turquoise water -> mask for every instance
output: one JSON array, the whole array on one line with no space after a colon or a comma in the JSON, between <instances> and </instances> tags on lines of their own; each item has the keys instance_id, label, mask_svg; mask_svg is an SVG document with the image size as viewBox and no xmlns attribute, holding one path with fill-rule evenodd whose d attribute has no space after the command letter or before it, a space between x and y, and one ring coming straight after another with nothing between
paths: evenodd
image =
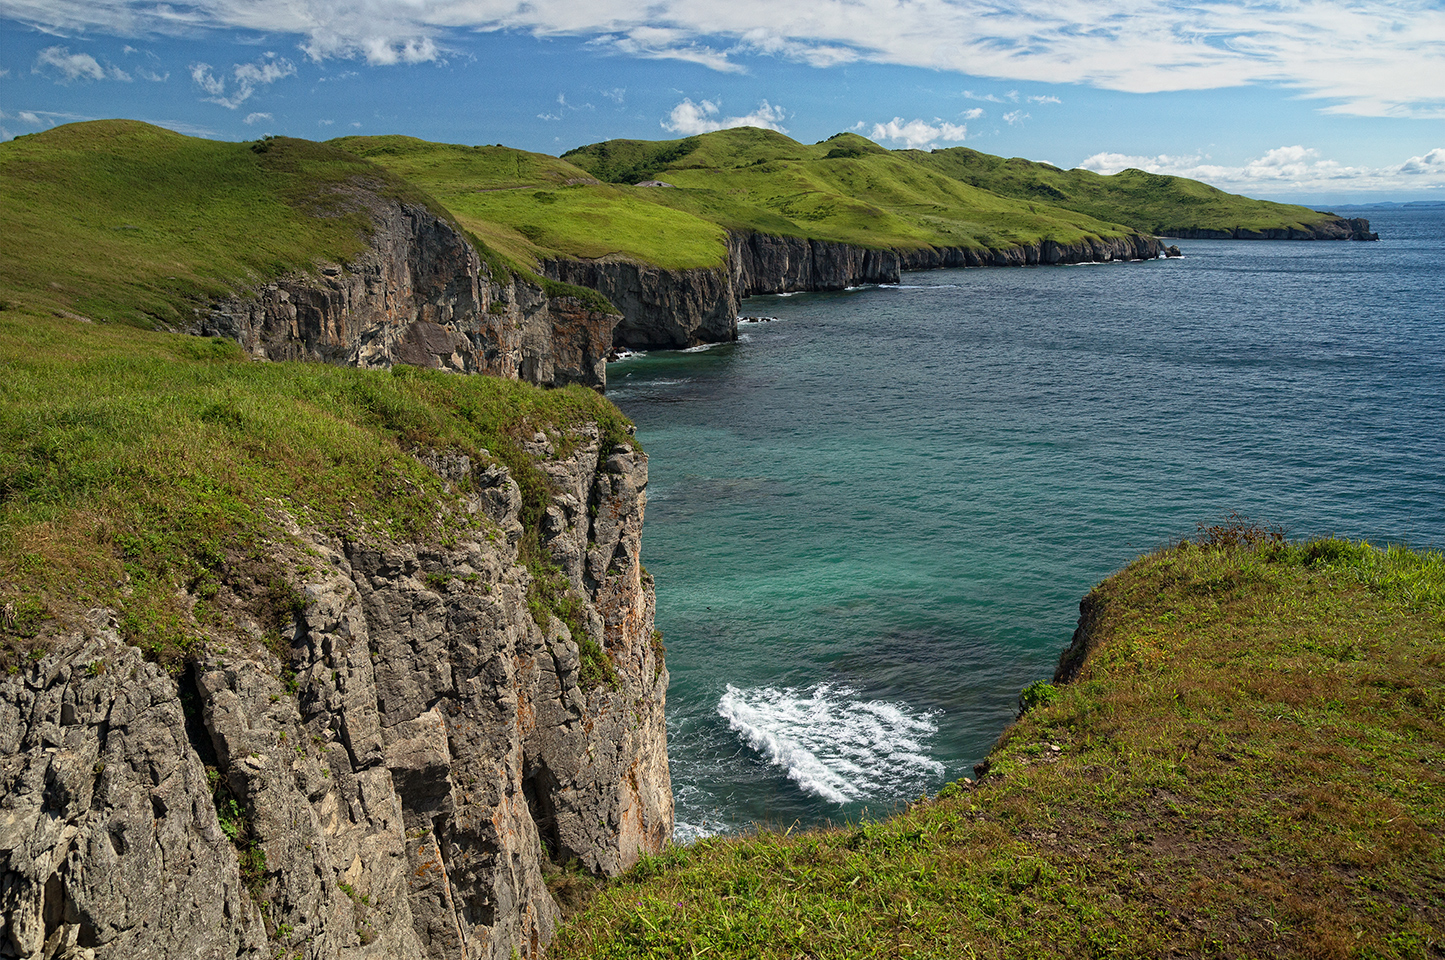
<instances>
[{"instance_id":1,"label":"turquoise water","mask_svg":"<svg viewBox=\"0 0 1445 960\"><path fill-rule=\"evenodd\" d=\"M969 772L1012 718L1020 688L1051 673L1089 587L1136 556L1235 511L1284 526L1291 536L1332 535L1445 547L1445 222L1439 210L1370 213L1380 243L1185 242L1181 261L907 274L901 286L748 300L744 312L777 319L744 326L740 342L696 352L650 354L609 366L609 394L636 422L651 463L643 560L657 580L657 621L668 643L670 749L681 839L761 822L786 826L877 815Z\"/></svg>"}]
</instances>

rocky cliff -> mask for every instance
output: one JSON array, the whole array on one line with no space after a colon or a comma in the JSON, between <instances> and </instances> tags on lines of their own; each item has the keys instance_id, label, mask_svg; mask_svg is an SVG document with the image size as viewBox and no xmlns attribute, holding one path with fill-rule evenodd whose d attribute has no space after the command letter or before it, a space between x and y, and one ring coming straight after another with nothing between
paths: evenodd
<instances>
[{"instance_id":1,"label":"rocky cliff","mask_svg":"<svg viewBox=\"0 0 1445 960\"><path fill-rule=\"evenodd\" d=\"M1293 228L1256 230L1240 227L1229 230L1193 228L1170 228L1160 231L1162 235L1183 239L1295 240L1350 240L1369 241L1378 240L1378 234L1371 232L1369 220L1364 218L1337 218L1310 225L1308 229Z\"/></svg>"},{"instance_id":2,"label":"rocky cliff","mask_svg":"<svg viewBox=\"0 0 1445 960\"><path fill-rule=\"evenodd\" d=\"M594 426L573 437L538 433L526 450L551 491L543 514L524 532L520 486L500 464L453 454L420 454L451 492L439 509L474 518L471 534L434 543L399 542L355 528L338 537L279 511L264 551L286 574L269 585L247 576L246 558L232 558L206 607L231 613L178 625L198 651L183 668L164 670L123 640L114 612L98 608L0 681L0 957L130 960L149 958L535 958L550 939L560 914L546 880L567 864L613 875L666 842L673 822L663 714L667 675L653 628L653 590L638 558L647 478L646 456L626 445L606 446Z\"/></svg>"},{"instance_id":3,"label":"rocky cliff","mask_svg":"<svg viewBox=\"0 0 1445 960\"><path fill-rule=\"evenodd\" d=\"M967 266L1009 266L1150 259L1163 255L1158 239L1144 234L1109 240L1094 237L1072 245L1049 241L994 250L932 247L902 251L873 249L835 242L753 233L734 233L729 236L727 264L716 269L667 270L618 258L547 261L543 269L549 277L599 291L621 310L623 315L614 332L614 345L635 349L672 349L736 339L736 319L742 299L755 294L836 290L862 284L897 283L902 271Z\"/></svg>"},{"instance_id":4,"label":"rocky cliff","mask_svg":"<svg viewBox=\"0 0 1445 960\"><path fill-rule=\"evenodd\" d=\"M367 212L372 227L367 248L350 263L321 265L315 272L295 273L246 295L223 299L198 315L189 332L234 339L256 357L277 360L305 358L364 367L388 367L396 363L517 378L544 385L579 383L602 388L616 316L576 297L549 297L538 285L494 272L456 227L424 206L387 198L360 185L347 196L348 203Z\"/></svg>"}]
</instances>

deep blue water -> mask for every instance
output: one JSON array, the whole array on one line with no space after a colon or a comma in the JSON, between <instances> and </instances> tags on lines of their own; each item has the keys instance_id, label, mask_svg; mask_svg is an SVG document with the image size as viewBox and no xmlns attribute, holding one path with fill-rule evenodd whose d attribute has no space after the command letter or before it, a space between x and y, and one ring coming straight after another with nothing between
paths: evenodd
<instances>
[{"instance_id":1,"label":"deep blue water","mask_svg":"<svg viewBox=\"0 0 1445 960\"><path fill-rule=\"evenodd\" d=\"M1020 688L1051 673L1089 587L1136 556L1233 511L1285 527L1291 537L1332 535L1443 548L1445 540L1445 210L1369 212L1380 243L1186 241L1181 261L906 274L902 286L748 300L744 312L778 319L745 326L741 342L696 352L647 354L609 367L609 394L636 423L651 461L643 560L657 579L657 620L668 645L670 749L681 839L760 822L782 825L875 816L971 771L1013 717Z\"/></svg>"}]
</instances>

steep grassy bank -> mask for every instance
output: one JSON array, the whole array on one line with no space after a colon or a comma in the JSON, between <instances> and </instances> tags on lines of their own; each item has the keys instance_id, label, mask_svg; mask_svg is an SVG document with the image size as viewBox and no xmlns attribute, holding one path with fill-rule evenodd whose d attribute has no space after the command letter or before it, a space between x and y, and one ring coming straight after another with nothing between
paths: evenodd
<instances>
[{"instance_id":1,"label":"steep grassy bank","mask_svg":"<svg viewBox=\"0 0 1445 960\"><path fill-rule=\"evenodd\" d=\"M552 957L1038 957L1042 956L1431 957L1445 946L1445 557L1333 540L1287 545L1262 532L1225 524L1195 542L1148 555L1095 588L1086 601L1080 643L1091 651L1071 684L1033 689L1030 710L1000 739L981 782L956 784L886 821L799 834L781 823L748 838L711 839L644 863L629 879L606 890L564 932Z\"/></svg>"},{"instance_id":2,"label":"steep grassy bank","mask_svg":"<svg viewBox=\"0 0 1445 960\"><path fill-rule=\"evenodd\" d=\"M504 463L523 489L523 520L535 531L551 493L547 481L521 446L543 430L565 446L571 427L595 421L613 443L626 437L627 423L613 405L585 387L546 390L492 377L462 377L404 367L370 372L313 363L255 363L230 343L4 309L0 315L0 554L0 643L9 662L29 654L91 606L118 609L125 638L164 663L178 664L209 643L244 635L247 620L266 630L289 616L295 601L279 565L292 562L286 516L344 538L446 543L484 526L484 519L453 508L458 500L415 455L437 451ZM565 602L560 586L548 601Z\"/></svg>"}]
</instances>

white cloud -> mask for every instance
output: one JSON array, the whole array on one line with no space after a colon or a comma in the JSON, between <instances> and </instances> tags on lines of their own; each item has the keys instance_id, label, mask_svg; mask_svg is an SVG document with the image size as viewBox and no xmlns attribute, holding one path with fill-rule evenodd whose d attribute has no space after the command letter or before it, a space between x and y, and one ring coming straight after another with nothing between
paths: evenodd
<instances>
[{"instance_id":1,"label":"white cloud","mask_svg":"<svg viewBox=\"0 0 1445 960\"><path fill-rule=\"evenodd\" d=\"M1027 97L1028 102L1039 104L1061 104L1062 102L1058 97L1050 95L1031 95Z\"/></svg>"},{"instance_id":2,"label":"white cloud","mask_svg":"<svg viewBox=\"0 0 1445 960\"><path fill-rule=\"evenodd\" d=\"M905 122L901 117L895 117L886 124L875 123L870 134L872 140L902 142L908 149L933 149L938 142L961 142L967 138L967 125L955 125L937 118L931 123L920 118Z\"/></svg>"},{"instance_id":3,"label":"white cloud","mask_svg":"<svg viewBox=\"0 0 1445 960\"><path fill-rule=\"evenodd\" d=\"M909 0L815 0L806 4L781 4L771 0L733 0L725 5L688 0L588 0L228 0L153 3L136 0L0 0L0 16L60 35L102 31L129 37L150 33L191 34L206 28L234 28L296 37L312 58L350 57L376 64L417 63L442 58L449 39L476 30L587 37L619 55L683 60L726 71L740 71L739 57L769 55L820 66L863 60L951 71L1009 82L1076 83L1135 93L1248 85L1279 85L1328 102L1329 111L1369 115L1445 117L1445 10L1436 0L1181 0L1165 4L1101 4L1079 0Z\"/></svg>"},{"instance_id":4,"label":"white cloud","mask_svg":"<svg viewBox=\"0 0 1445 960\"><path fill-rule=\"evenodd\" d=\"M238 64L233 67L231 93L227 94L229 81L223 76L217 76L210 65L205 63L193 63L190 68L192 80L208 95L204 99L230 109L235 109L253 95L258 87L269 84L296 73L294 65L284 58L279 58L275 53L267 52L255 62Z\"/></svg>"},{"instance_id":5,"label":"white cloud","mask_svg":"<svg viewBox=\"0 0 1445 960\"><path fill-rule=\"evenodd\" d=\"M1445 190L1445 148L1437 148L1397 164L1381 167L1348 166L1322 156L1317 149L1294 145L1275 148L1238 166L1210 163L1207 155L1180 156L1160 155L1151 157L1113 153L1097 153L1078 164L1082 168L1109 175L1130 168L1200 180L1230 192L1288 194L1325 193L1335 194L1428 189Z\"/></svg>"},{"instance_id":6,"label":"white cloud","mask_svg":"<svg viewBox=\"0 0 1445 960\"><path fill-rule=\"evenodd\" d=\"M8 77L10 72L9 68L0 68L0 78Z\"/></svg>"},{"instance_id":7,"label":"white cloud","mask_svg":"<svg viewBox=\"0 0 1445 960\"><path fill-rule=\"evenodd\" d=\"M125 71L113 65L103 66L89 53L71 53L65 46L52 46L39 51L32 73L54 72L60 75L60 82L71 82L77 80L100 80L109 79L128 82L132 79Z\"/></svg>"},{"instance_id":8,"label":"white cloud","mask_svg":"<svg viewBox=\"0 0 1445 960\"><path fill-rule=\"evenodd\" d=\"M976 120L982 118L987 112L982 108L972 108L963 112L962 115L966 120Z\"/></svg>"},{"instance_id":9,"label":"white cloud","mask_svg":"<svg viewBox=\"0 0 1445 960\"><path fill-rule=\"evenodd\" d=\"M271 121L273 118L272 114L264 112L252 112L245 117L243 122L248 125L253 125L258 122L265 121Z\"/></svg>"},{"instance_id":10,"label":"white cloud","mask_svg":"<svg viewBox=\"0 0 1445 960\"><path fill-rule=\"evenodd\" d=\"M44 122L34 111L22 111L15 117L23 122L34 125L40 125Z\"/></svg>"},{"instance_id":11,"label":"white cloud","mask_svg":"<svg viewBox=\"0 0 1445 960\"><path fill-rule=\"evenodd\" d=\"M618 87L607 90L599 91L603 97L620 106L625 102L625 88Z\"/></svg>"},{"instance_id":12,"label":"white cloud","mask_svg":"<svg viewBox=\"0 0 1445 960\"><path fill-rule=\"evenodd\" d=\"M966 99L996 103L1005 103L1003 99L993 94L980 94L970 90L964 90L962 94Z\"/></svg>"},{"instance_id":13,"label":"white cloud","mask_svg":"<svg viewBox=\"0 0 1445 960\"><path fill-rule=\"evenodd\" d=\"M661 121L661 126L668 131L688 136L724 129L746 126L758 127L786 133L786 128L780 126L786 115L783 107L770 105L767 100L762 100L757 109L748 115L720 118L720 105L707 99L695 104L691 99L685 99L674 107L667 119Z\"/></svg>"},{"instance_id":14,"label":"white cloud","mask_svg":"<svg viewBox=\"0 0 1445 960\"><path fill-rule=\"evenodd\" d=\"M1014 110L1002 115L1002 119L1011 126L1021 124L1026 120L1031 118L1030 115L1022 110Z\"/></svg>"}]
</instances>

